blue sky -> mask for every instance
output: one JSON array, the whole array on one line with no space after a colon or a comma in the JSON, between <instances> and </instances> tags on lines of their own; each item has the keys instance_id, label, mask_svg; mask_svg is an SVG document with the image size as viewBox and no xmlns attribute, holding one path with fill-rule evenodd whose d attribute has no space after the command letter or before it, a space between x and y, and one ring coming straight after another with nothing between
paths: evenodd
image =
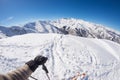
<instances>
[{"instance_id":1,"label":"blue sky","mask_svg":"<svg viewBox=\"0 0 120 80\"><path fill-rule=\"evenodd\" d=\"M120 0L0 0L0 25L9 26L10 26L18 24L23 24L27 22L34 21L39 19L40 20L53 20L63 18L74 18L81 19L96 23L105 25L106 26L111 27L120 31Z\"/></svg>"}]
</instances>

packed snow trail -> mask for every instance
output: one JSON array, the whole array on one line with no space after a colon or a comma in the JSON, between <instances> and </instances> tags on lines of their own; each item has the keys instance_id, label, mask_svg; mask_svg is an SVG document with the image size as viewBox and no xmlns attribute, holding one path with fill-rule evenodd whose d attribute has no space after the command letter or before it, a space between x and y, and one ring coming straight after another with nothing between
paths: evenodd
<instances>
[{"instance_id":1,"label":"packed snow trail","mask_svg":"<svg viewBox=\"0 0 120 80\"><path fill-rule=\"evenodd\" d=\"M45 64L47 67L49 71L49 75L51 80L69 80L74 76L75 76L77 72L84 73L84 71L87 75L86 76L88 79L85 80L120 80L120 45L116 43L110 41L97 39L91 39L78 37L69 35L51 34L25 34L27 35L16 36L8 38L1 39L0 42L0 73L5 73L9 71L14 70L18 67L22 66L26 62L29 60L34 58L35 56L40 54L44 56L48 57L48 60L46 64ZM33 76L38 79L43 80L48 80L45 73L40 66L32 75Z\"/></svg>"}]
</instances>

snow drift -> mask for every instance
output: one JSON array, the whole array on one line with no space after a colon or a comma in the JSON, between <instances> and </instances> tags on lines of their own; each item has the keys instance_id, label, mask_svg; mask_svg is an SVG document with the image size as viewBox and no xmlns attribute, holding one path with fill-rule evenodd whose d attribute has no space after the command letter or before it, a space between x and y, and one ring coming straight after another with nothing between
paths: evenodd
<instances>
[{"instance_id":1,"label":"snow drift","mask_svg":"<svg viewBox=\"0 0 120 80\"><path fill-rule=\"evenodd\" d=\"M120 80L120 45L111 41L98 39L94 39L88 38L90 39L85 38L68 35L54 34L39 34L35 33L33 34L29 34L18 36L16 36L8 38L0 39L0 73L4 73L3 74L11 70L15 70L16 68L21 66L25 64L24 63L31 59L32 59L37 55L43 55L49 58L46 64L44 64L48 67L50 79L53 80L70 80L70 78L74 76L78 72L82 73L84 72L87 74L86 79L87 80ZM47 80L47 78L44 71L43 71L40 66L32 75L33 76L40 80Z\"/></svg>"}]
</instances>

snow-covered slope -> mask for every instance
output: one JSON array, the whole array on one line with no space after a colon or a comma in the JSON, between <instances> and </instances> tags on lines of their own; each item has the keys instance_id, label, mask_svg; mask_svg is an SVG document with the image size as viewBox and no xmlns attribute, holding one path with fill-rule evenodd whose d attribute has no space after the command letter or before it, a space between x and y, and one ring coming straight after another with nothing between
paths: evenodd
<instances>
[{"instance_id":1,"label":"snow-covered slope","mask_svg":"<svg viewBox=\"0 0 120 80\"><path fill-rule=\"evenodd\" d=\"M22 27L17 26L13 26L9 28L7 28L0 26L0 38L4 38L4 34L6 37L15 36L13 35L18 35L30 33L53 33L68 34L82 37L91 38L105 39L110 40L115 42L120 43L120 33L115 31L111 29L109 29L101 25L97 24L82 20L78 19L70 18L62 18L64 19L60 19L55 21L41 21L31 22L26 24Z\"/></svg>"},{"instance_id":2,"label":"snow-covered slope","mask_svg":"<svg viewBox=\"0 0 120 80\"><path fill-rule=\"evenodd\" d=\"M29 34L18 36L16 36L8 38L0 39L0 73L5 73L9 71L9 70L13 70L17 67L19 67L25 63L27 61L34 58L36 55L40 54L48 57L49 58L46 64L47 68L48 67L50 79L53 80L71 80L69 79L77 74L77 72L83 73L84 71L87 75L85 80L120 80L120 45L114 42L106 40L96 39L88 38L90 39L74 36L69 35L51 34L39 34L35 33L33 34ZM47 80L47 78L43 70L42 70L40 66L32 75L38 79L41 80Z\"/></svg>"},{"instance_id":3,"label":"snow-covered slope","mask_svg":"<svg viewBox=\"0 0 120 80\"><path fill-rule=\"evenodd\" d=\"M39 21L35 22L32 22L24 25L25 30L26 29L29 29L37 33L61 33L61 31L56 27L52 25L46 21Z\"/></svg>"}]
</instances>

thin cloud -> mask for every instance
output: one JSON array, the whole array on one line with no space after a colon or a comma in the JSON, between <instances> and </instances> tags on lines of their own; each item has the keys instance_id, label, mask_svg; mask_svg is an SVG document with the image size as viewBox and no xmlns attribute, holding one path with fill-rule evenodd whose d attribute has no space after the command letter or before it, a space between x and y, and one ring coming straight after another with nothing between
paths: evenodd
<instances>
[{"instance_id":1,"label":"thin cloud","mask_svg":"<svg viewBox=\"0 0 120 80\"><path fill-rule=\"evenodd\" d=\"M0 25L6 25L10 23L12 20L13 22L14 17L13 16L9 16L11 17L8 17L0 21ZM7 23L6 24L6 22L7 22Z\"/></svg>"},{"instance_id":2,"label":"thin cloud","mask_svg":"<svg viewBox=\"0 0 120 80\"><path fill-rule=\"evenodd\" d=\"M12 15L10 18L9 16L6 20L8 21L13 20L14 17Z\"/></svg>"}]
</instances>

